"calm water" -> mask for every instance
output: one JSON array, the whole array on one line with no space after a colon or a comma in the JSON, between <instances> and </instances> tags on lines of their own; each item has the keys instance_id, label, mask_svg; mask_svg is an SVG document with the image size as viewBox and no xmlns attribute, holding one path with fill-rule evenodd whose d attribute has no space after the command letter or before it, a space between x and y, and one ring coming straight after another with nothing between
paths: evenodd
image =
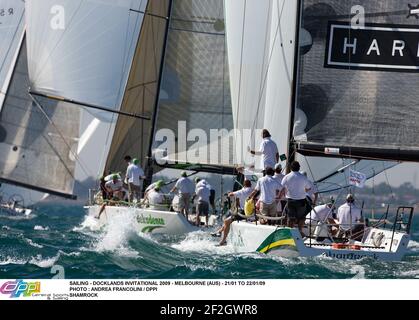
<instances>
[{"instance_id":1,"label":"calm water","mask_svg":"<svg viewBox=\"0 0 419 320\"><path fill-rule=\"evenodd\" d=\"M290 259L274 258L257 254L234 255L231 247L218 248L214 239L206 233L200 232L180 238L162 238L158 239L138 234L130 228L128 218L120 217L104 230L95 230L95 222L85 217L85 213L81 207L50 206L41 207L31 219L0 217L0 278L17 279L47 279L52 278L51 269L54 265L64 266L66 279L88 279L92 278L103 279L135 278L150 279L211 279L215 278L260 279L297 279L302 278L339 279L352 278L359 270L365 270L365 278L402 278L406 279L419 278L419 217L416 216L408 255L403 262L388 263L373 261L368 259L358 262L345 262L332 260L325 258L304 258Z\"/></svg>"}]
</instances>

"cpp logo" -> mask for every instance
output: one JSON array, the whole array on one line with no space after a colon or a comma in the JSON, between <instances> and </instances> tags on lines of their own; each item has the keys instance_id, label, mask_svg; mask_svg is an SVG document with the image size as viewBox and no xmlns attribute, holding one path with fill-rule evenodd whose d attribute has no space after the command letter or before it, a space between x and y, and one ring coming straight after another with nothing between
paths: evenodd
<instances>
[{"instance_id":1,"label":"cpp logo","mask_svg":"<svg viewBox=\"0 0 419 320\"><path fill-rule=\"evenodd\" d=\"M25 297L30 297L34 294L42 292L41 291L41 283L39 282L25 282L22 280L18 280L16 281L10 281L3 284L0 288L0 293L6 295L10 295L10 298L18 298L22 296Z\"/></svg>"}]
</instances>

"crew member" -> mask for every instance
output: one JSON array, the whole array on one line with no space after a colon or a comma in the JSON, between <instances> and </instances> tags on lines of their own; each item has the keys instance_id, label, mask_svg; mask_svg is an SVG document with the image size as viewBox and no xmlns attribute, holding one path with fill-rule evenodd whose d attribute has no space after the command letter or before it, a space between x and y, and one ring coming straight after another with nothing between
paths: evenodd
<instances>
[{"instance_id":1,"label":"crew member","mask_svg":"<svg viewBox=\"0 0 419 320\"><path fill-rule=\"evenodd\" d=\"M291 164L291 170L292 172L285 176L282 182L284 189L287 201L287 206L288 226L293 229L296 223L297 223L301 234L304 238L304 232L303 230L305 221L306 213L306 207L307 203L306 200L307 192L310 191L311 185L307 178L300 173L300 166L299 162L295 161Z\"/></svg>"},{"instance_id":2,"label":"crew member","mask_svg":"<svg viewBox=\"0 0 419 320\"><path fill-rule=\"evenodd\" d=\"M280 157L278 150L277 144L272 140L270 132L266 129L263 129L262 136L263 140L258 151L251 150L249 146L249 151L252 155L262 156L262 168L265 174L267 168L274 168L279 161Z\"/></svg>"}]
</instances>

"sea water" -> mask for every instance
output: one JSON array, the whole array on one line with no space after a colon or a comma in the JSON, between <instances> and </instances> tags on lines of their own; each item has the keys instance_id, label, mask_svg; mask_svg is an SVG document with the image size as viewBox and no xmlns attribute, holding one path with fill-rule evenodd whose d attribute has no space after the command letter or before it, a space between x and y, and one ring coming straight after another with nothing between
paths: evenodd
<instances>
[{"instance_id":1,"label":"sea water","mask_svg":"<svg viewBox=\"0 0 419 320\"><path fill-rule=\"evenodd\" d=\"M140 234L133 227L130 215L117 217L104 229L99 228L95 219L87 217L83 207L55 205L45 205L37 209L33 217L0 217L0 279L51 279L58 269L63 271L66 279L300 279L347 279L358 277L377 279L410 279L419 278L419 216L415 216L411 240L408 253L403 262L384 262L367 259L359 261L339 261L328 258L300 258L290 259L266 256L256 253L236 254L231 246L216 247L218 239L212 238L209 232L200 231L180 237L157 237Z\"/></svg>"}]
</instances>

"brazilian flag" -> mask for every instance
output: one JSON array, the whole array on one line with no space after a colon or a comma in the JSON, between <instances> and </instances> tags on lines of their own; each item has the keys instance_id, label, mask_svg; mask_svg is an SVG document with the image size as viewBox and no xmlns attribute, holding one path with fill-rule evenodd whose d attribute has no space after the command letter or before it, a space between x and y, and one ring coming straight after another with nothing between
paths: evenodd
<instances>
[{"instance_id":1,"label":"brazilian flag","mask_svg":"<svg viewBox=\"0 0 419 320\"><path fill-rule=\"evenodd\" d=\"M257 252L263 253L267 254L272 251L279 250L288 249L297 251L296 243L291 234L291 229L279 229L274 232L269 236L266 239L257 250Z\"/></svg>"}]
</instances>

